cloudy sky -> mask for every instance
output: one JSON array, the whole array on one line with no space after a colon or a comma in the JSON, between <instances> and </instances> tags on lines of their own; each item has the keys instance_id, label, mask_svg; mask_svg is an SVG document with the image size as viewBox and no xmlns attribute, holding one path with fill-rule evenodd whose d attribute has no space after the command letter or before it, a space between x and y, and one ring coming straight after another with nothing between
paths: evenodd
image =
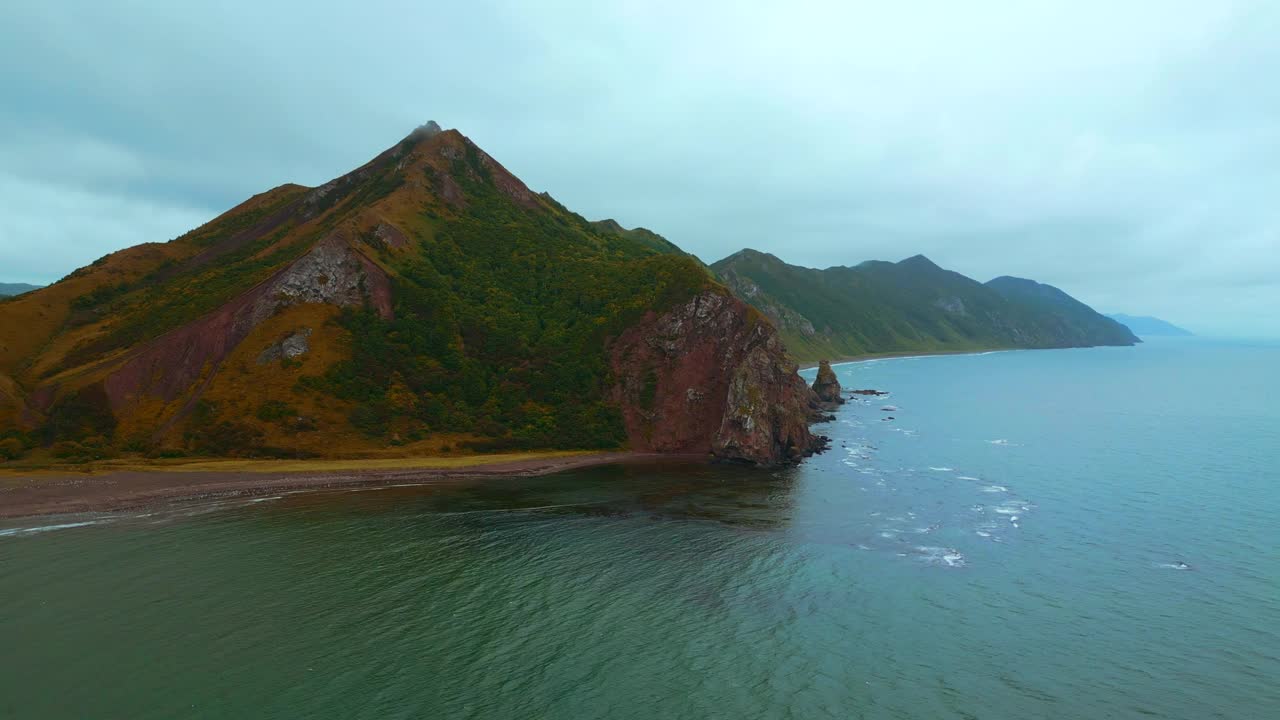
<instances>
[{"instance_id":1,"label":"cloudy sky","mask_svg":"<svg viewBox=\"0 0 1280 720\"><path fill-rule=\"evenodd\" d=\"M1055 284L1101 310L1159 315L1207 334L1280 336L1280 2L1260 1L872 2L488 2L238 2L16 0L0 15L0 281L50 282L111 250L179 235L255 193L290 180L313 186L358 165L430 118L463 131L527 182L587 216L652 228L710 262L745 246L772 252L789 262L820 267L923 254L980 280L1008 273Z\"/></svg>"}]
</instances>

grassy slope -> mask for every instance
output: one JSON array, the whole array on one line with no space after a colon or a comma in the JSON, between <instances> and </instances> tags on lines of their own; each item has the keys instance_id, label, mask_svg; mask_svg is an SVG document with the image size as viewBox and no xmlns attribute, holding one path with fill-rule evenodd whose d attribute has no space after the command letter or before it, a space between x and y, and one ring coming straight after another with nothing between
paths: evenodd
<instances>
[{"instance_id":1,"label":"grassy slope","mask_svg":"<svg viewBox=\"0 0 1280 720\"><path fill-rule=\"evenodd\" d=\"M634 241L639 244L661 253L683 254L684 251L661 235L642 227L630 229L624 228L616 221L611 219L590 222L592 229L604 235L619 235Z\"/></svg>"},{"instance_id":2,"label":"grassy slope","mask_svg":"<svg viewBox=\"0 0 1280 720\"><path fill-rule=\"evenodd\" d=\"M1008 299L999 292L962 275L940 268L920 255L897 263L873 261L853 267L836 267L820 270L788 265L772 255L746 249L710 266L739 295L775 319L790 350L802 361L891 353L964 351L1021 347L1052 347L1123 340L1108 334L1109 324L1100 316L1079 321L1071 332L1065 332L1060 321L1039 304Z\"/></svg>"},{"instance_id":3,"label":"grassy slope","mask_svg":"<svg viewBox=\"0 0 1280 720\"><path fill-rule=\"evenodd\" d=\"M1115 320L1100 314L1058 288L1026 279L1003 276L989 281L986 285L999 293L1007 300L1030 308L1046 318L1045 322L1051 326L1056 337L1071 345L1121 345L1132 344L1141 341L1127 327Z\"/></svg>"},{"instance_id":4,"label":"grassy slope","mask_svg":"<svg viewBox=\"0 0 1280 720\"><path fill-rule=\"evenodd\" d=\"M713 283L697 263L682 255L665 253L621 235L603 233L545 196L509 194L510 180L502 168L464 144L460 155L426 172L436 183L441 172L456 181L466 197L465 209L438 207L391 217L413 240L406 252L381 251L377 258L396 275L396 319L386 322L369 313L345 314L340 323L352 334L353 356L308 386L353 404L351 422L367 435L404 440L435 432L471 433L495 439L493 447L615 447L624 439L619 418L604 396L608 372L604 350L606 340L648 310L663 309Z\"/></svg>"}]
</instances>

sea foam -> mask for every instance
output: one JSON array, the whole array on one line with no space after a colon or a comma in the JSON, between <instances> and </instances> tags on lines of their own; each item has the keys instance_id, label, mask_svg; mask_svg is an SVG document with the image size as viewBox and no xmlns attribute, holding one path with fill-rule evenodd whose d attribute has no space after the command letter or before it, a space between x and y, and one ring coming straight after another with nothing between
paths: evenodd
<instances>
[{"instance_id":1,"label":"sea foam","mask_svg":"<svg viewBox=\"0 0 1280 720\"><path fill-rule=\"evenodd\" d=\"M5 537L39 533L95 525L102 521L85 521L83 522L67 523L33 527L27 528L15 528L0 530L0 537Z\"/></svg>"}]
</instances>

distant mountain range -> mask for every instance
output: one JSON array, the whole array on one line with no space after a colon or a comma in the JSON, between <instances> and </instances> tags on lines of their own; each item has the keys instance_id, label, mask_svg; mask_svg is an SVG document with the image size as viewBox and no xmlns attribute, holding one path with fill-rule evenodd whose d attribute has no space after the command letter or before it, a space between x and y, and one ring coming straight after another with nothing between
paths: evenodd
<instances>
[{"instance_id":1,"label":"distant mountain range","mask_svg":"<svg viewBox=\"0 0 1280 720\"><path fill-rule=\"evenodd\" d=\"M21 283L0 283L0 297L13 296L22 294L34 290L38 289L43 286Z\"/></svg>"},{"instance_id":2,"label":"distant mountain range","mask_svg":"<svg viewBox=\"0 0 1280 720\"><path fill-rule=\"evenodd\" d=\"M1140 337L1157 336L1194 336L1192 332L1161 319L1149 316L1132 316L1121 313L1114 313L1107 316L1123 324Z\"/></svg>"},{"instance_id":3,"label":"distant mountain range","mask_svg":"<svg viewBox=\"0 0 1280 720\"><path fill-rule=\"evenodd\" d=\"M1013 348L1052 348L1106 345L1131 345L1141 341L1123 325L1103 316L1058 289L1029 280L1001 276L985 284L940 267L921 254L896 263L872 260L852 267L840 266L819 270L787 264L771 254L745 249L711 265L713 272L737 294L772 319L792 353L803 362L883 353L979 350Z\"/></svg>"}]
</instances>

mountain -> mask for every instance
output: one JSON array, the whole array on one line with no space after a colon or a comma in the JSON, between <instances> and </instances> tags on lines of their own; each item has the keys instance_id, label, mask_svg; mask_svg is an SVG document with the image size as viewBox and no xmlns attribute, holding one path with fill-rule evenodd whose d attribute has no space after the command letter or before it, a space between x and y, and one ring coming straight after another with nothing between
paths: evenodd
<instances>
[{"instance_id":1,"label":"mountain","mask_svg":"<svg viewBox=\"0 0 1280 720\"><path fill-rule=\"evenodd\" d=\"M45 444L55 456L73 459L124 453L271 456L357 456L373 452L427 453L508 448L615 448L702 454L769 465L803 456L816 445L807 427L814 400L769 322L715 281L698 261L651 232L589 223L545 194L537 194L461 133L428 123L352 172L314 188L289 184L264 192L172 242L144 244L108 255L48 287L0 304L0 430L27 448Z\"/></svg>"},{"instance_id":2,"label":"mountain","mask_svg":"<svg viewBox=\"0 0 1280 720\"><path fill-rule=\"evenodd\" d=\"M1131 344L1138 341L1117 324L1079 304L1059 306L1034 297L1022 297L1001 281L986 285L938 266L921 254L898 262L869 261L853 267L838 266L820 270L787 264L773 255L746 249L710 265L714 273L739 296L773 320L789 349L802 361L896 352L962 351L1007 348L1043 348L1106 344Z\"/></svg>"},{"instance_id":3,"label":"mountain","mask_svg":"<svg viewBox=\"0 0 1280 720\"><path fill-rule=\"evenodd\" d=\"M15 296L38 289L42 286L23 283L0 283L0 297Z\"/></svg>"},{"instance_id":4,"label":"mountain","mask_svg":"<svg viewBox=\"0 0 1280 720\"><path fill-rule=\"evenodd\" d=\"M1076 347L1102 345L1132 345L1142 341L1123 325L1095 311L1058 288L1032 280L1001 275L985 284L995 290L1010 301L1036 311L1042 322L1065 347Z\"/></svg>"},{"instance_id":5,"label":"mountain","mask_svg":"<svg viewBox=\"0 0 1280 720\"><path fill-rule=\"evenodd\" d=\"M1132 316L1121 313L1107 314L1108 317L1124 325L1139 337L1156 336L1193 336L1193 333L1183 328L1179 327L1161 319L1149 316Z\"/></svg>"}]
</instances>

